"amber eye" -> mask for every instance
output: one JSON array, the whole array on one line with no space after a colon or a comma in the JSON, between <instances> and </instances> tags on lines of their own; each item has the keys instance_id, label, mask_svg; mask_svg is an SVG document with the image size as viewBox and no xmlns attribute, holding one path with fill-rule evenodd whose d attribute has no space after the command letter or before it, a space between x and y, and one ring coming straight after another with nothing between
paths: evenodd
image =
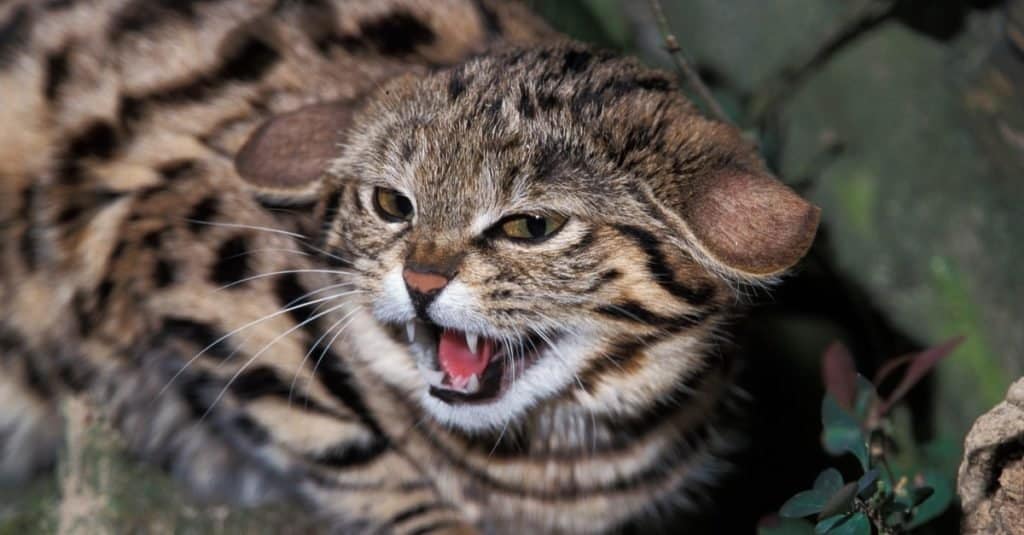
<instances>
[{"instance_id":1,"label":"amber eye","mask_svg":"<svg viewBox=\"0 0 1024 535\"><path fill-rule=\"evenodd\" d=\"M508 238L519 241L541 241L549 237L560 229L565 223L567 218L560 215L554 214L550 215L514 215L503 220L500 224L500 233Z\"/></svg>"},{"instance_id":2,"label":"amber eye","mask_svg":"<svg viewBox=\"0 0 1024 535\"><path fill-rule=\"evenodd\" d=\"M413 216L413 205L410 199L394 190L377 187L374 191L374 205L379 214L386 220L395 222L408 221Z\"/></svg>"}]
</instances>

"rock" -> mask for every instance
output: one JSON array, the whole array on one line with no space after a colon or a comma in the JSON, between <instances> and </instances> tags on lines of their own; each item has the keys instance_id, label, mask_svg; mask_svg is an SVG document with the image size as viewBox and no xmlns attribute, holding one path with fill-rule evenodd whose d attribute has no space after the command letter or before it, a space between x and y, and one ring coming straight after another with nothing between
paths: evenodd
<instances>
[{"instance_id":1,"label":"rock","mask_svg":"<svg viewBox=\"0 0 1024 535\"><path fill-rule=\"evenodd\" d=\"M1006 400L978 419L965 440L965 455L959 471L958 488L964 514L962 529L965 535L1024 535L1024 377L1011 387Z\"/></svg>"}]
</instances>

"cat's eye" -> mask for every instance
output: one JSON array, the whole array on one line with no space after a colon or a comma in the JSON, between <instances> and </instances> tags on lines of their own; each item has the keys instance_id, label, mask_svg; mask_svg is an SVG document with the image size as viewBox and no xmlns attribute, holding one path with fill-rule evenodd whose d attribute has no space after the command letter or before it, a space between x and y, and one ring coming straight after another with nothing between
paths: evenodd
<instances>
[{"instance_id":1,"label":"cat's eye","mask_svg":"<svg viewBox=\"0 0 1024 535\"><path fill-rule=\"evenodd\" d=\"M540 241L549 237L560 229L565 224L567 217L555 214L543 215L528 215L516 215L505 218L499 225L500 233L505 237L518 241Z\"/></svg>"},{"instance_id":2,"label":"cat's eye","mask_svg":"<svg viewBox=\"0 0 1024 535\"><path fill-rule=\"evenodd\" d=\"M374 205L379 214L386 220L394 222L408 221L413 216L413 205L410 199L394 190L378 187L373 192Z\"/></svg>"}]
</instances>

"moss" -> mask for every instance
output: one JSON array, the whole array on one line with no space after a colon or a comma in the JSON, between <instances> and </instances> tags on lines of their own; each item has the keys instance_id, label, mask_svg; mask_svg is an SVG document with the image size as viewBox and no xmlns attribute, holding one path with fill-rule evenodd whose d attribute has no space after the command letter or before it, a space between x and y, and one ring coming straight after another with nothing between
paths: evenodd
<instances>
[{"instance_id":1,"label":"moss","mask_svg":"<svg viewBox=\"0 0 1024 535\"><path fill-rule=\"evenodd\" d=\"M946 365L951 372L943 375L942 380L954 383L953 388L945 388L944 392L971 392L979 406L970 408L978 413L1002 401L1010 381L999 365L1000 360L988 345L985 327L976 304L972 298L964 275L945 257L935 256L930 263L936 295L939 300L936 322L945 334L963 334L968 338Z\"/></svg>"},{"instance_id":2,"label":"moss","mask_svg":"<svg viewBox=\"0 0 1024 535\"><path fill-rule=\"evenodd\" d=\"M875 220L877 216L876 210L878 191L877 177L862 171L850 175L837 182L838 197L842 205L847 221L852 229L863 238L869 238L876 235Z\"/></svg>"}]
</instances>

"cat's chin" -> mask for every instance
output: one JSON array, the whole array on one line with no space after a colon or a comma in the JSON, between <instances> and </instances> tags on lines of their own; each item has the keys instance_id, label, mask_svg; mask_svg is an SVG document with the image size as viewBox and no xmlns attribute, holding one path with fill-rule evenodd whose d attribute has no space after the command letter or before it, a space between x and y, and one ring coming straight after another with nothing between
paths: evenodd
<instances>
[{"instance_id":1,"label":"cat's chin","mask_svg":"<svg viewBox=\"0 0 1024 535\"><path fill-rule=\"evenodd\" d=\"M408 347L427 386L421 402L425 409L444 424L469 430L478 430L499 428L557 390L555 386L565 382L555 378L564 374L566 364L554 357L558 346L568 337L561 334L527 335L500 340L414 319L405 325L389 325L388 331L395 341Z\"/></svg>"}]
</instances>

